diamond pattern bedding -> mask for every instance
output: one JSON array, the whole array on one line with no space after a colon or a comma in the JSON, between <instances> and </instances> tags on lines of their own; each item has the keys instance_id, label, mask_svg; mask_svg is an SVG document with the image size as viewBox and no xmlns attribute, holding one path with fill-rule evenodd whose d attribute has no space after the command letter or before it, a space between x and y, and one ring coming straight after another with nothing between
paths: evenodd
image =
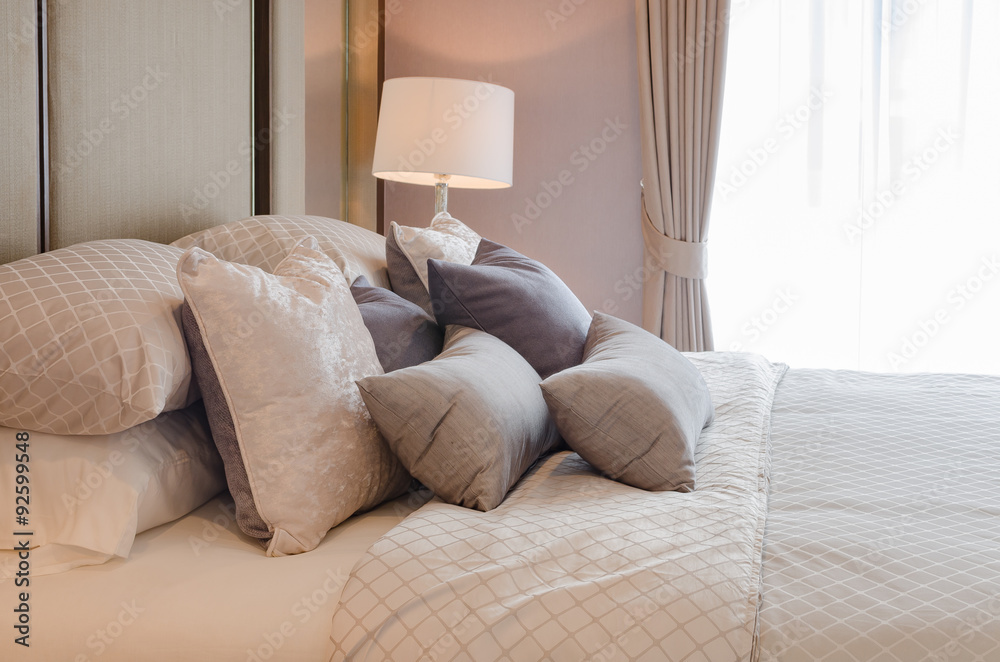
<instances>
[{"instance_id":1,"label":"diamond pattern bedding","mask_svg":"<svg viewBox=\"0 0 1000 662\"><path fill-rule=\"evenodd\" d=\"M561 452L542 461L519 483L498 508L484 513L432 501L373 545L354 568L333 621L330 660L587 660L747 659L753 647L767 487L767 438L772 395L785 368L751 355L707 353L689 356L704 375L716 407L715 422L703 432L697 454L698 490L690 493L642 491L601 477L575 454Z\"/></svg>"},{"instance_id":2,"label":"diamond pattern bedding","mask_svg":"<svg viewBox=\"0 0 1000 662\"><path fill-rule=\"evenodd\" d=\"M835 661L1000 660L1000 378L964 375L883 375L813 370L792 370L779 385L772 414L772 487L765 537L759 660Z\"/></svg>"}]
</instances>

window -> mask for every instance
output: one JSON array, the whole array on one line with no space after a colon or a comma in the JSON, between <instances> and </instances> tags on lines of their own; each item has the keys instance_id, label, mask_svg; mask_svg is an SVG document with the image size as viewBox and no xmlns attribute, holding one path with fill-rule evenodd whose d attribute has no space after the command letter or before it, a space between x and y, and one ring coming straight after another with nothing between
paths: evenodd
<instances>
[{"instance_id":1,"label":"window","mask_svg":"<svg viewBox=\"0 0 1000 662\"><path fill-rule=\"evenodd\" d=\"M711 261L708 285L717 348L758 352L796 367L825 367L887 372L939 371L1000 373L1000 69L1000 4L992 0L860 0L856 2L786 0L733 0L720 150L711 221Z\"/></svg>"}]
</instances>

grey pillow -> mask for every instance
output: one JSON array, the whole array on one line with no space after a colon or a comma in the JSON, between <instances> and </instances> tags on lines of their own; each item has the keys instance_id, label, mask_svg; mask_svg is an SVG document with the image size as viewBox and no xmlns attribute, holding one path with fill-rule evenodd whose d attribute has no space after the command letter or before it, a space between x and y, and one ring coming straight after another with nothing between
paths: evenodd
<instances>
[{"instance_id":1,"label":"grey pillow","mask_svg":"<svg viewBox=\"0 0 1000 662\"><path fill-rule=\"evenodd\" d=\"M591 464L611 478L642 489L692 491L695 487L695 449L701 430L713 421L714 411L707 385L697 368L670 345L635 325L602 313L595 313L587 338L583 363L546 379L541 385L544 397L563 437L570 447Z\"/></svg>"},{"instance_id":2,"label":"grey pillow","mask_svg":"<svg viewBox=\"0 0 1000 662\"><path fill-rule=\"evenodd\" d=\"M583 305L561 279L541 263L500 244L483 239L470 266L436 260L428 260L428 283L434 313L441 326L453 324L481 329L499 338L512 347L544 378L581 362L591 316Z\"/></svg>"},{"instance_id":3,"label":"grey pillow","mask_svg":"<svg viewBox=\"0 0 1000 662\"><path fill-rule=\"evenodd\" d=\"M359 308L365 325L373 339L380 364L385 373L431 360L441 352L443 345L443 332L434 319L419 306L384 288L372 286L364 276L359 276L351 286L351 292Z\"/></svg>"},{"instance_id":4,"label":"grey pillow","mask_svg":"<svg viewBox=\"0 0 1000 662\"><path fill-rule=\"evenodd\" d=\"M512 349L488 333L468 328L450 326L446 331L444 351L432 361L384 375L366 377L357 382L365 404L384 438L409 472L446 502L486 511L500 504L511 487L541 454L552 448L559 436L543 400L537 373Z\"/></svg>"}]
</instances>

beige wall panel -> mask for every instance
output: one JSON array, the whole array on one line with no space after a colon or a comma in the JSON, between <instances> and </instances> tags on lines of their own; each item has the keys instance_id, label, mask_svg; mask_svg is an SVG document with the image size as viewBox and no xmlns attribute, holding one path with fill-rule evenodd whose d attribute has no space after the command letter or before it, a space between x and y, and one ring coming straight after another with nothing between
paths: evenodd
<instances>
[{"instance_id":1,"label":"beige wall panel","mask_svg":"<svg viewBox=\"0 0 1000 662\"><path fill-rule=\"evenodd\" d=\"M513 188L491 191L463 189L449 192L449 211L484 236L510 246L549 265L573 289L589 309L599 309L636 323L640 323L643 250L639 206L641 160L634 0L569 1L565 0L505 0L501 2L470 2L466 0L387 1L385 77L436 76L487 80L511 88L515 93L515 132ZM385 223L426 226L433 216L434 187L386 182Z\"/></svg>"},{"instance_id":2,"label":"beige wall panel","mask_svg":"<svg viewBox=\"0 0 1000 662\"><path fill-rule=\"evenodd\" d=\"M305 70L306 74L305 103L306 136L305 207L308 214L337 218L344 218L342 207L344 125L343 116L346 55L345 43L344 0L306 0L305 13Z\"/></svg>"},{"instance_id":3,"label":"beige wall panel","mask_svg":"<svg viewBox=\"0 0 1000 662\"><path fill-rule=\"evenodd\" d=\"M305 141L306 130L305 109L305 56L304 43L305 21L305 0L271 0L272 14L271 95L273 140L271 155L271 212L277 214L305 214L305 175L306 154Z\"/></svg>"},{"instance_id":4,"label":"beige wall panel","mask_svg":"<svg viewBox=\"0 0 1000 662\"><path fill-rule=\"evenodd\" d=\"M96 238L131 237L167 242L194 231L250 215L252 190L251 148L251 2L194 2L186 0L60 0L50 2L49 37L51 192L51 246L55 248Z\"/></svg>"},{"instance_id":5,"label":"beige wall panel","mask_svg":"<svg viewBox=\"0 0 1000 662\"><path fill-rule=\"evenodd\" d=\"M0 62L0 123L5 133L3 148L0 152L0 264L35 254L38 246L38 178L37 63L37 35L36 4L34 0L4 0L0 7L0 35L4 40Z\"/></svg>"}]
</instances>

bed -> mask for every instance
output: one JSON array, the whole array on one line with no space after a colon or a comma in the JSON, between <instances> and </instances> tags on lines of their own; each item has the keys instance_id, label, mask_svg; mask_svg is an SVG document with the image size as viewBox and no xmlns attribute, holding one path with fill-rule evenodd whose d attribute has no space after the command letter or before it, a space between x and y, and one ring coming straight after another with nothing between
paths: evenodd
<instances>
[{"instance_id":1,"label":"bed","mask_svg":"<svg viewBox=\"0 0 1000 662\"><path fill-rule=\"evenodd\" d=\"M1000 654L1000 378L962 375L883 375L783 368L749 354L688 354L711 387L717 417L698 439L699 488L690 493L650 493L609 480L571 451L557 451L536 462L497 509L485 513L444 503L423 490L411 492L340 524L310 553L271 559L236 526L232 500L225 492L184 517L137 535L130 557L33 579L32 648L21 650L4 638L4 659L199 660L406 659L530 659L991 660ZM16 602L10 570L4 579L3 612L11 615ZM416 558L421 571L406 568Z\"/></svg>"},{"instance_id":2,"label":"bed","mask_svg":"<svg viewBox=\"0 0 1000 662\"><path fill-rule=\"evenodd\" d=\"M177 267L183 255L200 248L200 264L241 264L272 275L294 251L293 276L327 259L361 297L384 297L388 288L428 297L428 279L447 280L448 263L401 281L388 275L408 262L382 236L343 222L301 215L303 127L248 108L254 89L274 108L300 115L301 92L301 3L273 2L271 70L248 58L256 12L272 3L212 3L195 12L159 2L149 15L135 3L95 5L66 0L46 30L49 84L38 85L36 41L8 52L8 77L19 85L4 109L23 149L2 172L5 189L25 194L4 198L5 260L29 259L0 266L1 305L36 288L18 286L43 273L57 289L68 271L52 249L78 267L120 259L129 265L88 301L80 319L92 325L112 303L166 301L167 307L135 324L139 347L156 369L142 373L144 388L101 395L114 416L94 419L88 407L70 406L54 421L36 423L72 379L37 385L37 400L14 398L22 387L3 381L0 537L11 538L0 559L0 659L97 661L446 660L1000 660L1000 378L968 375L876 375L786 368L755 355L721 352L684 355L711 395L710 424L697 427L688 491L644 489L623 483L555 440L549 422L508 477L479 491L474 504L446 491L449 476L425 475L443 486L437 494L404 479L329 519L310 537L273 538L240 521L252 486L224 472L208 387L193 371ZM79 103L96 89L128 90L146 75L145 64L171 73L143 89L152 99L103 136L105 147L46 183L74 142L107 118L107 98ZM19 455L32 455L31 473L54 486L29 512L72 504L43 524L64 536L45 546L37 528L27 580L21 564L16 507ZM463 247L436 256L467 268L486 245L494 260L525 264L499 246L451 226ZM539 361L577 361L558 341L501 351L491 376L533 351ZM506 415L453 440L481 444L528 415L518 399ZM57 334L27 365L56 359L81 338ZM77 76L82 53L99 45L101 85ZM4 370L22 347L2 308ZM427 343L493 342L481 337L445 338L422 325L408 330ZM18 26L37 3L19 0L0 16ZM395 247L420 237L418 230L387 228ZM274 132L266 150L241 148L264 128ZM251 334L265 321L251 310L235 333ZM428 353L395 351L390 359L423 365ZM563 318L590 325L590 313L568 305ZM134 40L114 37L119 13L128 19ZM45 163L45 140L28 150L36 134L48 137L56 163ZM282 379L276 368L250 382L254 388ZM99 526L78 524L72 513L97 512ZM377 323L364 332L398 350ZM375 410L378 383L366 384L366 407ZM285 466L264 462L264 484ZM566 294L550 280L535 295ZM54 297L37 312L44 321L57 307ZM52 116L29 107L40 93ZM293 507L282 514L293 519L313 507ZM244 432L267 428L266 416ZM67 401L98 402L78 394Z\"/></svg>"}]
</instances>

